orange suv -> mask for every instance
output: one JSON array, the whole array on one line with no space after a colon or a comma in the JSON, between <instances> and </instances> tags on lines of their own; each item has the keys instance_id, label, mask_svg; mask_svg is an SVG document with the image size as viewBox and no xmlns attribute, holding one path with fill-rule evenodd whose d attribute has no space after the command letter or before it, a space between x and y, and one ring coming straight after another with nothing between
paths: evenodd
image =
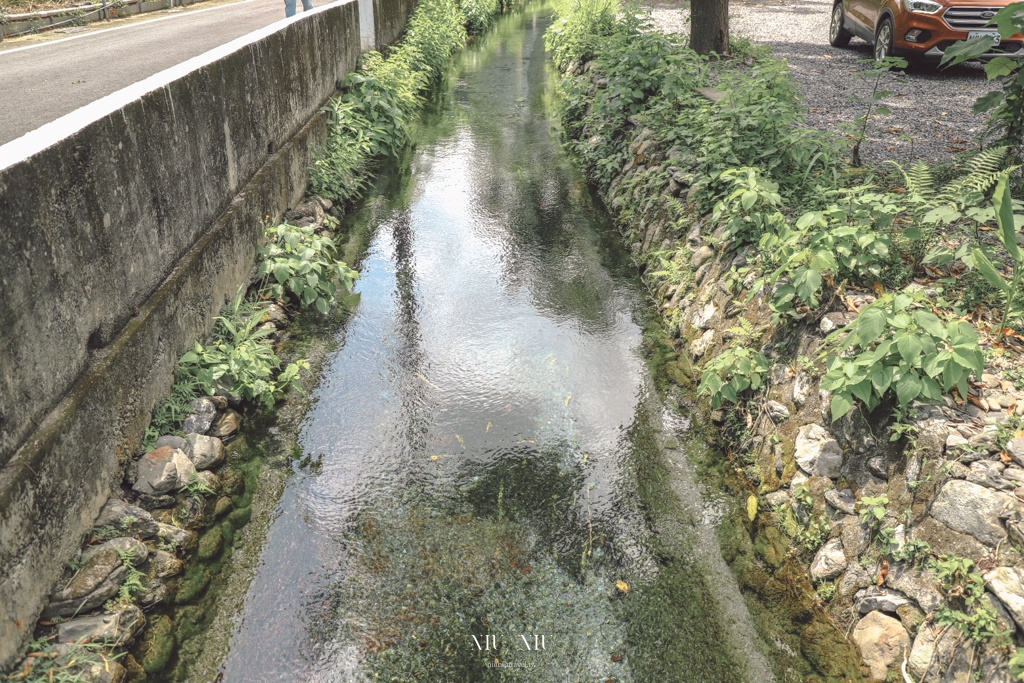
<instances>
[{"instance_id":1,"label":"orange suv","mask_svg":"<svg viewBox=\"0 0 1024 683\"><path fill-rule=\"evenodd\" d=\"M1019 34L1008 40L1001 40L996 27L986 25L998 10L1010 4L1014 0L982 0L974 2L961 0L836 0L832 10L828 42L834 47L845 47L854 35L874 44L874 56L876 60L889 56L899 56L914 59L938 61L946 49L955 42L981 36L991 37L994 45L983 58L993 58L1000 55L1024 54L1024 41Z\"/></svg>"}]
</instances>

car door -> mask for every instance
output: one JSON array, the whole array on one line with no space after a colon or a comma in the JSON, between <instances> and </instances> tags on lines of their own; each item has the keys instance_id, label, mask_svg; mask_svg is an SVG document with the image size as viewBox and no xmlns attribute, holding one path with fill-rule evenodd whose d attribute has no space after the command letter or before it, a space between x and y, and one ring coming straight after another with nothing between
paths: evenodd
<instances>
[{"instance_id":1,"label":"car door","mask_svg":"<svg viewBox=\"0 0 1024 683\"><path fill-rule=\"evenodd\" d=\"M853 33L858 34L862 37L869 34L873 35L874 23L869 17L871 10L867 5L874 0L848 0L847 11L847 16L858 25L850 27Z\"/></svg>"}]
</instances>

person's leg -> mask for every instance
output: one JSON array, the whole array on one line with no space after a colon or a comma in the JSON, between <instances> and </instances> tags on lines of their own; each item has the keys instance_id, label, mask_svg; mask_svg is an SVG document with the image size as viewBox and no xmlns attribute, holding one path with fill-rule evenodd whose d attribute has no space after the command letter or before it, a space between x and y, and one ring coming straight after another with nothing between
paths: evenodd
<instances>
[{"instance_id":1,"label":"person's leg","mask_svg":"<svg viewBox=\"0 0 1024 683\"><path fill-rule=\"evenodd\" d=\"M285 11L286 17L293 17L296 13L296 0L284 0L285 4Z\"/></svg>"},{"instance_id":2,"label":"person's leg","mask_svg":"<svg viewBox=\"0 0 1024 683\"><path fill-rule=\"evenodd\" d=\"M313 9L313 1L311 0L302 0L303 10L306 11Z\"/></svg>"}]
</instances>

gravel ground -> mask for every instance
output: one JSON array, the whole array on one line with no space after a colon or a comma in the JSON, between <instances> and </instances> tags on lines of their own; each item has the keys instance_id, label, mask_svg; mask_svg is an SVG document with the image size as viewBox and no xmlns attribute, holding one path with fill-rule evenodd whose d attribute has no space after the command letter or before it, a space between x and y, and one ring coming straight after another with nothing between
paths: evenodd
<instances>
[{"instance_id":1,"label":"gravel ground","mask_svg":"<svg viewBox=\"0 0 1024 683\"><path fill-rule=\"evenodd\" d=\"M871 45L855 37L847 48L833 48L828 43L828 28L832 0L779 1L760 3L732 2L730 9L732 33L771 46L773 54L788 61L794 78L800 85L808 111L806 118L807 124L823 130L832 130L842 124L851 124L863 108L850 100L854 96L870 94L872 85L857 75L869 67L857 62L871 57ZM911 66L907 71L886 75L880 88L893 92L884 104L893 112L890 116L877 117L870 123L868 140L862 145L862 158L875 162L892 159L904 164L918 158L931 162L949 161L956 153L975 146L975 135L983 123L972 110L975 99L991 90L980 64L968 64L942 71L926 66ZM688 8L680 9L678 4L658 2L648 6L658 27L666 31L689 33Z\"/></svg>"}]
</instances>

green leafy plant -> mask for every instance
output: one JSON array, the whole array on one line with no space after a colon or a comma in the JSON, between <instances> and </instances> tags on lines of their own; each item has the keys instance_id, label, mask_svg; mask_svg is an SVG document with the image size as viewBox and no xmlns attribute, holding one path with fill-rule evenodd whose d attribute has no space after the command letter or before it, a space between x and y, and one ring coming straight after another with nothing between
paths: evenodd
<instances>
[{"instance_id":1,"label":"green leafy plant","mask_svg":"<svg viewBox=\"0 0 1024 683\"><path fill-rule=\"evenodd\" d=\"M256 246L259 264L258 275L270 283L268 288L274 297L282 300L288 292L304 307L313 304L322 314L326 314L340 292L349 293L359 274L344 263L334 258L335 246L331 240L315 233L313 226L296 227L286 223L265 229L266 244Z\"/></svg>"},{"instance_id":2,"label":"green leafy plant","mask_svg":"<svg viewBox=\"0 0 1024 683\"><path fill-rule=\"evenodd\" d=\"M879 526L886 513L886 507L889 503L889 498L883 495L878 497L864 496L858 502L859 513L862 524L870 528L875 529Z\"/></svg>"},{"instance_id":3,"label":"green leafy plant","mask_svg":"<svg viewBox=\"0 0 1024 683\"><path fill-rule=\"evenodd\" d=\"M856 118L855 124L857 128L854 144L852 148L852 166L861 166L860 148L868 134L868 126L872 116L885 116L891 113L889 109L879 103L892 95L891 91L880 89L882 77L895 68L899 69L906 68L908 64L905 59L897 57L887 57L881 60L861 60L862 63L872 66L860 75L863 79L873 81L871 94L861 98L856 98L865 108L864 112Z\"/></svg>"},{"instance_id":4,"label":"green leafy plant","mask_svg":"<svg viewBox=\"0 0 1024 683\"><path fill-rule=\"evenodd\" d=\"M201 503L204 496L214 495L216 492L206 482L199 478L197 474L193 472L190 476L188 481L182 486L182 491L196 501Z\"/></svg>"},{"instance_id":5,"label":"green leafy plant","mask_svg":"<svg viewBox=\"0 0 1024 683\"><path fill-rule=\"evenodd\" d=\"M967 379L972 371L980 377L984 364L975 330L966 322L952 321L944 325L940 319L925 307L929 303L921 293L885 294L862 310L855 321L831 334L824 343L827 370L820 387L832 393L831 409L833 421L838 420L852 407L854 398L859 399L870 410L874 409L891 389L895 390L898 405L903 409L919 397L940 400L943 392L957 385L961 396L967 396Z\"/></svg>"},{"instance_id":6,"label":"green leafy plant","mask_svg":"<svg viewBox=\"0 0 1024 683\"><path fill-rule=\"evenodd\" d=\"M710 395L712 408L719 408L725 400L737 404L741 394L748 389L756 391L762 387L769 368L768 362L762 354L741 344L727 348L703 367L701 383L698 388L698 395Z\"/></svg>"},{"instance_id":7,"label":"green leafy plant","mask_svg":"<svg viewBox=\"0 0 1024 683\"><path fill-rule=\"evenodd\" d=\"M200 395L202 389L195 377L179 364L174 371L174 381L170 394L154 409L150 424L145 430L143 442L145 450L151 450L160 436L179 433L178 428L191 411L190 403Z\"/></svg>"},{"instance_id":8,"label":"green leafy plant","mask_svg":"<svg viewBox=\"0 0 1024 683\"><path fill-rule=\"evenodd\" d=\"M1024 682L1024 648L1017 648L1010 658L1009 661L1010 674L1018 681Z\"/></svg>"},{"instance_id":9,"label":"green leafy plant","mask_svg":"<svg viewBox=\"0 0 1024 683\"><path fill-rule=\"evenodd\" d=\"M552 52L553 63L564 72L572 63L581 64L593 58L600 43L614 32L615 22L619 9L619 2L615 0L560 0L554 8L556 19L545 34L546 47Z\"/></svg>"},{"instance_id":10,"label":"green leafy plant","mask_svg":"<svg viewBox=\"0 0 1024 683\"><path fill-rule=\"evenodd\" d=\"M880 553L891 561L918 564L930 555L931 549L927 542L918 540L905 540L902 550L894 536L895 530L891 528L882 528L876 538L879 544ZM862 509L862 522L865 516ZM884 517L884 505L882 511Z\"/></svg>"},{"instance_id":11,"label":"green leafy plant","mask_svg":"<svg viewBox=\"0 0 1024 683\"><path fill-rule=\"evenodd\" d=\"M1017 235L1009 187L1009 176L1005 173L999 177L993 197L996 221L999 228L998 233L1004 248L1009 256L1012 274L1008 280L1004 278L994 264L992 258L983 248L974 247L971 252L973 262L985 279L1003 294L1003 314L996 336L997 342L1002 338L1008 319L1021 316L1017 300L1024 274L1024 255L1017 242Z\"/></svg>"},{"instance_id":12,"label":"green leafy plant","mask_svg":"<svg viewBox=\"0 0 1024 683\"><path fill-rule=\"evenodd\" d=\"M127 570L124 578L118 590L118 596L121 601L126 603L131 601L134 595L144 592L145 587L141 581L144 577L141 571L139 571L135 565L136 559L132 551L124 551L116 549L122 564Z\"/></svg>"},{"instance_id":13,"label":"green leafy plant","mask_svg":"<svg viewBox=\"0 0 1024 683\"><path fill-rule=\"evenodd\" d=\"M275 374L282 363L266 340L271 330L257 329L264 312L262 306L244 302L244 290L240 289L234 300L225 310L225 314L218 317L213 341L206 346L196 343L194 349L183 356L180 363L195 378L206 393L212 396L221 382L247 400L258 401L270 407L288 386L302 391L298 379L300 370L309 371L309 364L304 359L291 363L275 378Z\"/></svg>"},{"instance_id":14,"label":"green leafy plant","mask_svg":"<svg viewBox=\"0 0 1024 683\"><path fill-rule=\"evenodd\" d=\"M784 223L784 217L780 211L781 197L778 193L778 184L765 179L756 168L725 169L716 179L729 187L728 193L715 207L712 217L714 223L724 222L726 226L724 237L728 239L736 239L740 244L755 243L766 233L774 233L776 229Z\"/></svg>"},{"instance_id":15,"label":"green leafy plant","mask_svg":"<svg viewBox=\"0 0 1024 683\"><path fill-rule=\"evenodd\" d=\"M975 114L991 112L979 136L983 142L992 142L1010 147L1018 160L1022 159L1021 149L1024 139L1024 79L1021 75L1021 59L1009 56L999 56L985 63L985 70L988 81L1001 80L1002 90L991 91L977 100L974 107ZM980 57L991 50L992 42L987 36L954 43L944 51L941 64L951 66ZM1000 9L987 23L996 27L1002 40L1011 39L1024 29L1024 3L1016 2Z\"/></svg>"}]
</instances>

